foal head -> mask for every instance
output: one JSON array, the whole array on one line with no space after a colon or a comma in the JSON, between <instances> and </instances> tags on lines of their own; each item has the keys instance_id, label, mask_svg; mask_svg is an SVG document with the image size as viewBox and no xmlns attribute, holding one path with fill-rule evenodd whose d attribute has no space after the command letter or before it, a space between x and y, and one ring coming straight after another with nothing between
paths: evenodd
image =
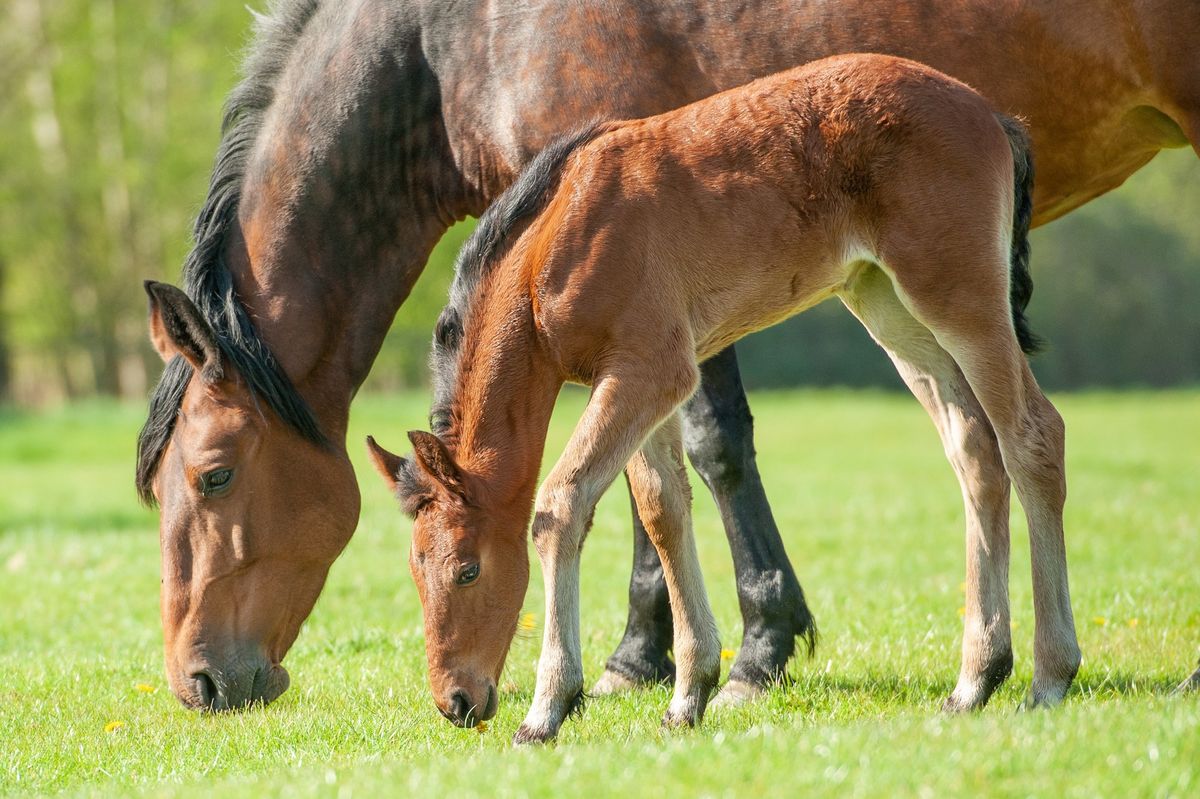
<instances>
[{"instance_id":1,"label":"foal head","mask_svg":"<svg viewBox=\"0 0 1200 799\"><path fill-rule=\"evenodd\" d=\"M516 627L530 574L522 519L507 519L505 514L486 507L481 484L457 464L443 441L430 433L415 431L408 433L415 452L410 460L391 454L369 437L367 443L373 463L414 521L409 564L423 608L429 677L434 699L443 716L463 727L494 717L498 704L497 686Z\"/></svg>"}]
</instances>

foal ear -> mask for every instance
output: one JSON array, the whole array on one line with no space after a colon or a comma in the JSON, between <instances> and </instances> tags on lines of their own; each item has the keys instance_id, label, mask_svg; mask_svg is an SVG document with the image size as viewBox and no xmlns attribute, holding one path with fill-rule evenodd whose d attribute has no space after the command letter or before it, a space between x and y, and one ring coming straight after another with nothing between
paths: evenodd
<instances>
[{"instance_id":1,"label":"foal ear","mask_svg":"<svg viewBox=\"0 0 1200 799\"><path fill-rule=\"evenodd\" d=\"M177 355L184 357L207 383L215 383L223 378L221 352L214 332L187 295L179 289L168 284L147 280L143 285L149 298L149 326L151 342L165 363Z\"/></svg>"},{"instance_id":2,"label":"foal ear","mask_svg":"<svg viewBox=\"0 0 1200 799\"><path fill-rule=\"evenodd\" d=\"M414 448L414 458L427 473L452 493L463 496L465 492L465 486L459 469L445 445L436 435L422 431L409 431L408 436Z\"/></svg>"},{"instance_id":3,"label":"foal ear","mask_svg":"<svg viewBox=\"0 0 1200 799\"><path fill-rule=\"evenodd\" d=\"M396 455L378 445L373 436L367 436L366 441L367 449L373 465L388 486L391 491L395 492L399 485L399 479L407 463L404 458Z\"/></svg>"}]
</instances>

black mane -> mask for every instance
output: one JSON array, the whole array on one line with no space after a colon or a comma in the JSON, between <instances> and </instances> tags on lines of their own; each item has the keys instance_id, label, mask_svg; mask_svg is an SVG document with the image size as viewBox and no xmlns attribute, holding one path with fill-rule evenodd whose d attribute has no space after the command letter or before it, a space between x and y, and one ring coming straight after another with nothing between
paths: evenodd
<instances>
[{"instance_id":1,"label":"black mane","mask_svg":"<svg viewBox=\"0 0 1200 799\"><path fill-rule=\"evenodd\" d=\"M206 198L193 228L194 245L185 262L183 273L184 289L215 332L224 357L237 369L254 393L288 424L309 440L322 445L327 443L312 413L258 335L246 311L234 292L232 276L222 256L226 234L235 223L247 161L261 127L263 116L274 100L274 85L285 68L293 48L319 7L319 0L284 0L274 3L267 15L255 15L255 37L244 62L244 77L227 99L222 124L222 133ZM154 503L150 486L163 452L172 434L182 399L193 370L181 356L168 363L150 399L148 418L138 438L136 485L141 500L148 505Z\"/></svg>"},{"instance_id":2,"label":"black mane","mask_svg":"<svg viewBox=\"0 0 1200 799\"><path fill-rule=\"evenodd\" d=\"M606 122L594 121L574 131L555 138L523 169L514 183L481 215L475 228L461 249L455 261L455 277L451 287L448 303L440 315L435 328L431 360L434 388L434 405L431 411L431 425L435 434L444 431L448 423L447 412L457 373L457 355L467 317L479 285L497 259L497 254L519 223L537 212L557 183L560 172L570 155L581 146L594 139L608 129Z\"/></svg>"}]
</instances>

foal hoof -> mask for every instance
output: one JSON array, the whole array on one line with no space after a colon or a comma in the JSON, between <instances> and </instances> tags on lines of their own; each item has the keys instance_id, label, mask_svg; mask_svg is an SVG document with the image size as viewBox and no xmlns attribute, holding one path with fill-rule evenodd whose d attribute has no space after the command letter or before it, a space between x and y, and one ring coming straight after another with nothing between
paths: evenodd
<instances>
[{"instance_id":1,"label":"foal hoof","mask_svg":"<svg viewBox=\"0 0 1200 799\"><path fill-rule=\"evenodd\" d=\"M941 707L941 712L947 714L962 714L971 712L981 710L986 703L986 699L982 702L972 700L961 697L956 692L945 699Z\"/></svg>"},{"instance_id":2,"label":"foal hoof","mask_svg":"<svg viewBox=\"0 0 1200 799\"><path fill-rule=\"evenodd\" d=\"M761 696L765 691L764 687L751 683L738 680L729 680L720 690L709 706L713 708L729 708L741 706Z\"/></svg>"},{"instance_id":3,"label":"foal hoof","mask_svg":"<svg viewBox=\"0 0 1200 799\"><path fill-rule=\"evenodd\" d=\"M662 728L669 729L694 728L699 724L703 714L703 709L699 707L699 702L689 701L680 708L672 707L665 713L662 722Z\"/></svg>"},{"instance_id":4,"label":"foal hoof","mask_svg":"<svg viewBox=\"0 0 1200 799\"><path fill-rule=\"evenodd\" d=\"M534 744L544 744L553 741L556 736L556 732L544 727L532 727L523 723L518 729L514 735L512 740L513 746L522 746Z\"/></svg>"},{"instance_id":5,"label":"foal hoof","mask_svg":"<svg viewBox=\"0 0 1200 799\"><path fill-rule=\"evenodd\" d=\"M592 688L591 694L596 696L621 694L630 692L638 688L638 682L612 670L606 670Z\"/></svg>"}]
</instances>

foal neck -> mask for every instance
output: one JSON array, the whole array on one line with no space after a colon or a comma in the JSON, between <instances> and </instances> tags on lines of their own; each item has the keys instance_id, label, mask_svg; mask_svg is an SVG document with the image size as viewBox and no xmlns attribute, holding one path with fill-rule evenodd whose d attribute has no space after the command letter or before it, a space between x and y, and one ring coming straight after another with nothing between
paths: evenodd
<instances>
[{"instance_id":1,"label":"foal neck","mask_svg":"<svg viewBox=\"0 0 1200 799\"><path fill-rule=\"evenodd\" d=\"M447 436L459 465L478 478L489 498L499 505L531 502L554 404L563 381L539 339L534 324L530 301L518 288L493 285L481 288L481 297L466 330L459 359L456 387L450 405L452 424Z\"/></svg>"}]
</instances>

